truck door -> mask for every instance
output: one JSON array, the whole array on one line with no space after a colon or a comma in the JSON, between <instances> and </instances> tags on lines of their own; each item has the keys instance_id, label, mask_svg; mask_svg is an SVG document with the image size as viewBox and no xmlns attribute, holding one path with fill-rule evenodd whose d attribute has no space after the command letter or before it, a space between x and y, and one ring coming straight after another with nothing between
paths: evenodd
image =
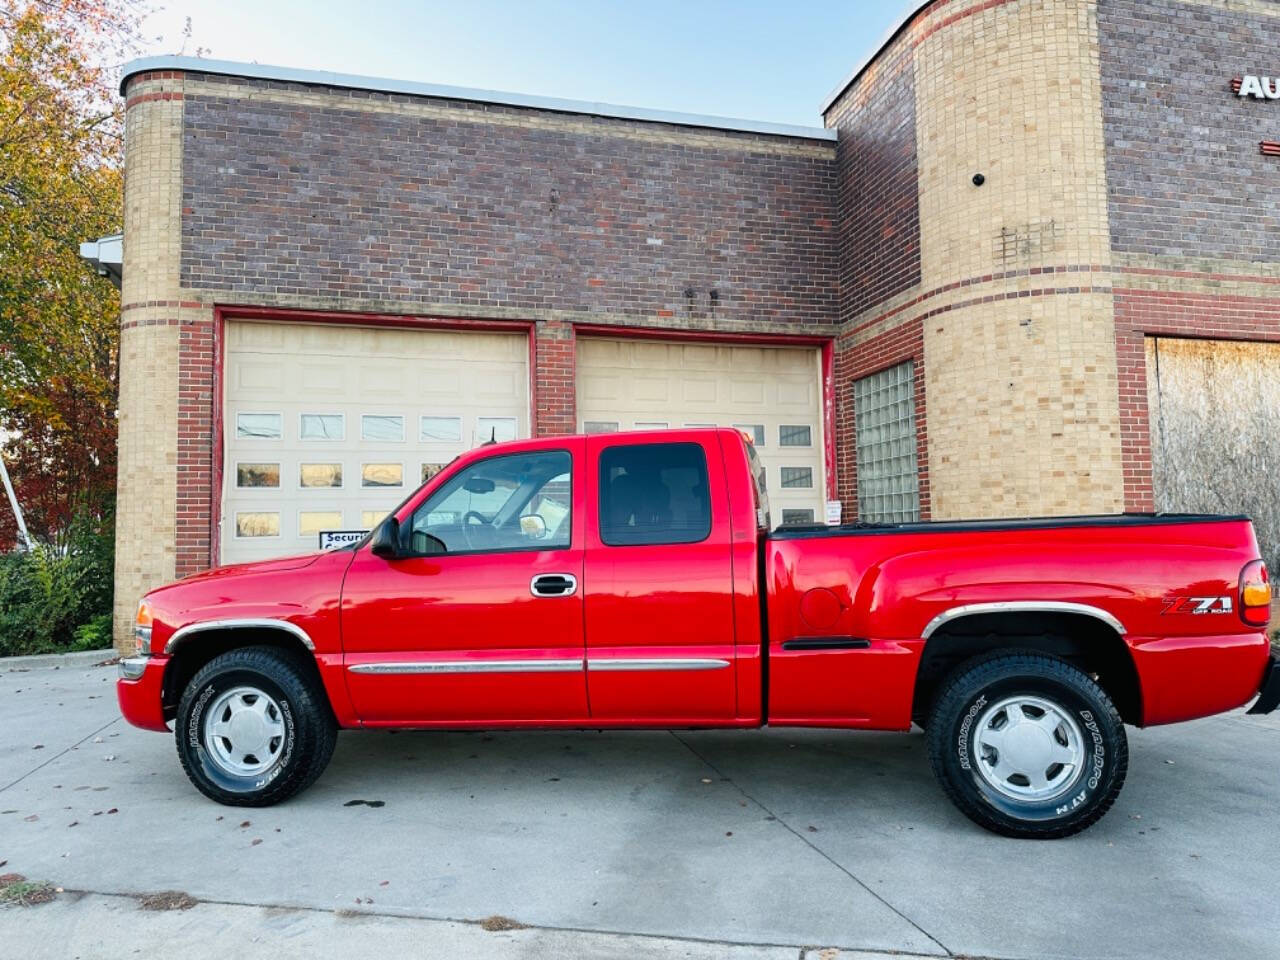
<instances>
[{"instance_id":1,"label":"truck door","mask_svg":"<svg viewBox=\"0 0 1280 960\"><path fill-rule=\"evenodd\" d=\"M587 438L588 486L587 542L584 563L584 593L589 707L593 719L664 724L724 722L736 716L730 520L723 463L716 434L708 432L695 441L654 442L651 436L604 435Z\"/></svg>"},{"instance_id":2,"label":"truck door","mask_svg":"<svg viewBox=\"0 0 1280 960\"><path fill-rule=\"evenodd\" d=\"M566 437L562 444L519 452L499 452L458 469L404 520L408 530L406 555L390 560L375 556L365 546L358 551L345 578L341 614L348 688L358 716L367 724L496 725L553 721L584 721L587 717L581 604L583 441Z\"/></svg>"}]
</instances>

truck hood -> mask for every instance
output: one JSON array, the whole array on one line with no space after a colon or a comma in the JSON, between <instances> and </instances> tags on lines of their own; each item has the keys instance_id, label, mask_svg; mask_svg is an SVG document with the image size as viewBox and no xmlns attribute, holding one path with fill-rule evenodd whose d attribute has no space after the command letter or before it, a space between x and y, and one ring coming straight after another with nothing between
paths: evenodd
<instances>
[{"instance_id":1,"label":"truck hood","mask_svg":"<svg viewBox=\"0 0 1280 960\"><path fill-rule=\"evenodd\" d=\"M310 553L259 561L235 564L213 568L187 577L151 592L157 594L196 583L285 571L302 569L311 566L321 557L325 555L325 551L315 551Z\"/></svg>"}]
</instances>

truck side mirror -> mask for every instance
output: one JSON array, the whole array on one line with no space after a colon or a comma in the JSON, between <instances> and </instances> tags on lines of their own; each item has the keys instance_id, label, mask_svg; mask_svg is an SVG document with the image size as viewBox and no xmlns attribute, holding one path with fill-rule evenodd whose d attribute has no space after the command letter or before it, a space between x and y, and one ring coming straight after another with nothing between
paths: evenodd
<instances>
[{"instance_id":1,"label":"truck side mirror","mask_svg":"<svg viewBox=\"0 0 1280 960\"><path fill-rule=\"evenodd\" d=\"M370 542L370 550L372 554L389 560L401 556L400 541L400 526L398 520L392 516L386 518L373 532Z\"/></svg>"}]
</instances>

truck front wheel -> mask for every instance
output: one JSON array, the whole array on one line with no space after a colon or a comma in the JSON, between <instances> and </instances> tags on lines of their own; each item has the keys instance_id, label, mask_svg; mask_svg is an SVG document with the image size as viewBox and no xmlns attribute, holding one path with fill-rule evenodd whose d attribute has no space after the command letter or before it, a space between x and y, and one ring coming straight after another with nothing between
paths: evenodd
<instances>
[{"instance_id":1,"label":"truck front wheel","mask_svg":"<svg viewBox=\"0 0 1280 960\"><path fill-rule=\"evenodd\" d=\"M989 830L1011 837L1048 839L1073 835L1099 820L1113 804L1123 784L1127 768L1127 742L1121 718L1105 691L1084 673L1063 661L1034 652L999 654L962 665L944 687L931 712L927 733L931 764L942 789L966 816Z\"/></svg>"},{"instance_id":2,"label":"truck front wheel","mask_svg":"<svg viewBox=\"0 0 1280 960\"><path fill-rule=\"evenodd\" d=\"M336 742L336 724L320 685L296 658L284 651L269 647L236 648L213 659L196 673L181 695L175 726L177 751L184 770L198 790L219 803L240 806L268 806L286 799L312 783L327 766Z\"/></svg>"}]
</instances>

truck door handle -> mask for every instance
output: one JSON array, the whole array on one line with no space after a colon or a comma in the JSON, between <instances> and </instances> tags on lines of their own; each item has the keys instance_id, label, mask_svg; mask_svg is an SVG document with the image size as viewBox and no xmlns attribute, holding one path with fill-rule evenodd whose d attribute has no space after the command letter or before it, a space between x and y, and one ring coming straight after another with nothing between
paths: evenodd
<instances>
[{"instance_id":1,"label":"truck door handle","mask_svg":"<svg viewBox=\"0 0 1280 960\"><path fill-rule=\"evenodd\" d=\"M571 574L544 574L533 577L530 584L531 594L536 597L564 597L573 595L576 591L577 585L577 578Z\"/></svg>"}]
</instances>

